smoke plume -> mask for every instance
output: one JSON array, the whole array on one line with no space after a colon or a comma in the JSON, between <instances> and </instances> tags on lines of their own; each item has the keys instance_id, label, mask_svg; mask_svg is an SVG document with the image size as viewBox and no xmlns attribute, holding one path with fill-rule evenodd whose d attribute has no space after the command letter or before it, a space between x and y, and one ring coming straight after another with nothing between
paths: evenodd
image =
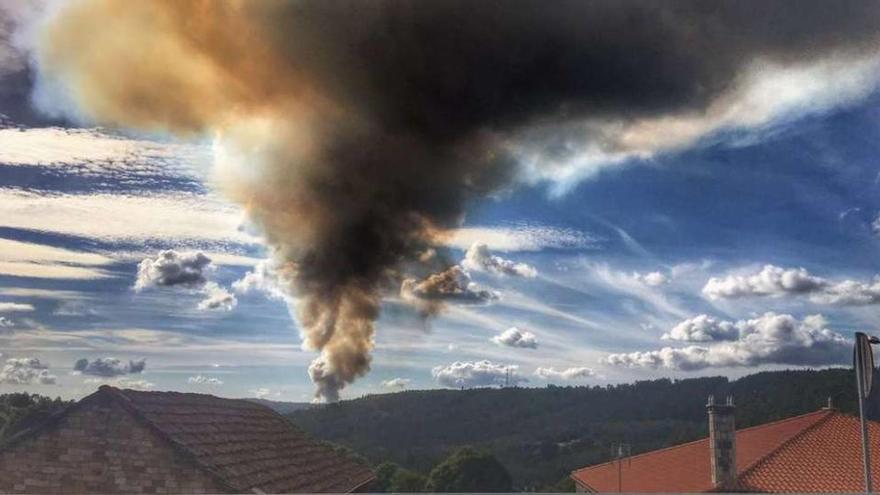
<instances>
[{"instance_id":1,"label":"smoke plume","mask_svg":"<svg viewBox=\"0 0 880 495\"><path fill-rule=\"evenodd\" d=\"M426 266L421 254L442 242L441 233L460 225L469 201L510 183L522 165L548 167L546 177L584 146L604 156L654 151L695 139L719 126L758 118L737 100L755 76L755 62L783 69L825 60L864 60L877 47L880 3L850 1L709 2L488 0L262 1L155 0L147 2L86 0L64 4L43 25L35 50L38 72L36 100L49 112L74 106L82 119L115 126L214 139L217 186L243 206L272 247L277 264L286 268L306 346L322 353L308 369L322 399L335 401L341 388L369 370L374 328L382 295L408 277L421 278L446 266ZM528 155L547 159L523 163Z\"/></svg>"}]
</instances>

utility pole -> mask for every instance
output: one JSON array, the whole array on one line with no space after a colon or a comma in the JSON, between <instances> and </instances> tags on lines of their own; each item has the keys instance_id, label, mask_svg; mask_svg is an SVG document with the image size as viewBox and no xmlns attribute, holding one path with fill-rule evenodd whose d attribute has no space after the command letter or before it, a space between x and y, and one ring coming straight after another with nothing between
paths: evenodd
<instances>
[{"instance_id":1,"label":"utility pole","mask_svg":"<svg viewBox=\"0 0 880 495\"><path fill-rule=\"evenodd\" d=\"M870 453L869 433L866 415L866 402L872 388L874 369L873 351L871 345L880 343L880 339L856 331L853 355L853 363L856 375L861 429L861 435L864 471L865 489L866 493L873 493Z\"/></svg>"},{"instance_id":2,"label":"utility pole","mask_svg":"<svg viewBox=\"0 0 880 495\"><path fill-rule=\"evenodd\" d=\"M629 458L631 454L631 445L624 443L619 443L615 444L612 444L612 455L616 459L618 470L618 487L617 492L622 494L622 461L624 457Z\"/></svg>"}]
</instances>

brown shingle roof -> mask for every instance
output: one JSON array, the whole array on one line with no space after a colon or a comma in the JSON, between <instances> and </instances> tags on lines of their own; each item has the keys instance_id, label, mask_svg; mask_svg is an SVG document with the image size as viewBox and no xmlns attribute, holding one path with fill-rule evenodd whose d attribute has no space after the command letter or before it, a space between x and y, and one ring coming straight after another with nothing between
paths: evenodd
<instances>
[{"instance_id":1,"label":"brown shingle roof","mask_svg":"<svg viewBox=\"0 0 880 495\"><path fill-rule=\"evenodd\" d=\"M225 399L203 394L122 390L103 385L96 394L110 394L155 431L192 458L194 462L240 492L259 490L270 493L313 492L351 492L372 481L374 477L368 467L310 438L287 419L265 406L243 400Z\"/></svg>"},{"instance_id":2,"label":"brown shingle roof","mask_svg":"<svg viewBox=\"0 0 880 495\"><path fill-rule=\"evenodd\" d=\"M859 428L858 419L828 409L823 409L815 412L736 431L736 450L739 490L757 492L857 492L863 490ZM624 492L703 492L712 490L708 438L634 456L621 462L620 489ZM618 492L618 462L609 462L573 471L572 479L598 492ZM875 485L880 482L880 425L873 422L870 426L872 451L876 453L872 460Z\"/></svg>"}]
</instances>

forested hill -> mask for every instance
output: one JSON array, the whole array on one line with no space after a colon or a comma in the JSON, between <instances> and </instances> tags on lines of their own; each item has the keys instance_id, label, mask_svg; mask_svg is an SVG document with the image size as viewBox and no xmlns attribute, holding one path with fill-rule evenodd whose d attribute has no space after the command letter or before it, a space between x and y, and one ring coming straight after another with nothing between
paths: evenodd
<instances>
[{"instance_id":1,"label":"forested hill","mask_svg":"<svg viewBox=\"0 0 880 495\"><path fill-rule=\"evenodd\" d=\"M376 464L389 460L424 474L454 448L469 445L489 450L510 470L517 488L540 488L555 482L575 468L609 459L612 442L630 443L634 454L707 436L706 399L711 393L720 398L730 395L735 396L737 427L745 427L820 409L831 396L836 407L846 412L856 412L854 377L850 369L764 372L729 381L724 376L671 381L664 379L603 387L565 387L411 391L367 397L290 413L289 418L316 437L349 447Z\"/></svg>"}]
</instances>

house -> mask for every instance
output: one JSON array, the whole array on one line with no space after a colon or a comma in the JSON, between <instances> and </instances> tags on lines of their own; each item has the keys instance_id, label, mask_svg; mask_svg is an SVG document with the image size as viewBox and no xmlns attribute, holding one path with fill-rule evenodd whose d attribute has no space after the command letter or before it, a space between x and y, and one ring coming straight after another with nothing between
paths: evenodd
<instances>
[{"instance_id":1,"label":"house","mask_svg":"<svg viewBox=\"0 0 880 495\"><path fill-rule=\"evenodd\" d=\"M861 449L861 429L859 419L839 412L830 406L810 413L735 431L733 401L717 405L711 398L708 407L710 436L703 439L576 470L571 475L579 492L706 492L714 491L767 492L858 492L865 490ZM880 423L869 422L869 436L872 453L873 486L880 486Z\"/></svg>"},{"instance_id":2,"label":"house","mask_svg":"<svg viewBox=\"0 0 880 495\"><path fill-rule=\"evenodd\" d=\"M375 477L368 467L308 437L285 418L265 406L243 400L224 399L208 395L170 392L145 392L102 386L98 391L67 408L41 425L14 436L0 448L0 493L214 493L345 492L364 490Z\"/></svg>"}]
</instances>

